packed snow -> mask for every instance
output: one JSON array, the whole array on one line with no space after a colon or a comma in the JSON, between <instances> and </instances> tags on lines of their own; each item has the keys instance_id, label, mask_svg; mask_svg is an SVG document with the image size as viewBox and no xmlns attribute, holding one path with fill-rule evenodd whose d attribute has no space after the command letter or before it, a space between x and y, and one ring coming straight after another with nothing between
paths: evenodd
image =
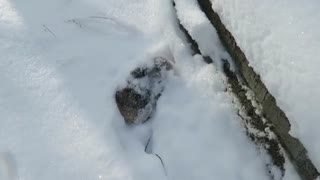
<instances>
[{"instance_id":1,"label":"packed snow","mask_svg":"<svg viewBox=\"0 0 320 180\"><path fill-rule=\"evenodd\" d=\"M9 180L57 180L81 179L85 180L112 179L126 180L131 179L179 179L183 180L208 179L224 179L228 180L241 179L270 179L264 163L264 158L246 136L244 128L232 103L232 99L225 91L225 84L217 67L205 64L199 56L191 56L188 44L182 40L171 1L167 0L111 0L107 1L91 0L74 1L70 0L44 1L36 0L0 0L0 179ZM174 72L169 74L167 86L158 103L156 114L152 120L140 126L127 126L117 108L114 97L117 87L124 84L131 70L143 62L149 61L152 56L166 55L175 61ZM287 179L297 178L292 168L288 168ZM145 152L145 146L151 136L150 149Z\"/></svg>"},{"instance_id":2,"label":"packed snow","mask_svg":"<svg viewBox=\"0 0 320 180\"><path fill-rule=\"evenodd\" d=\"M290 133L294 136L300 139L307 149L312 160L320 170L320 140L319 121L320 113L319 109L320 95L320 74L319 70L320 66L320 14L319 10L320 2L316 0L303 1L295 0L285 0L281 1L271 0L267 1L249 0L242 1L232 0L212 0L213 7L221 17L223 22L234 36L238 44L246 55L252 67L260 74L263 81L271 93L277 100L278 105L284 110L289 119L292 126Z\"/></svg>"}]
</instances>

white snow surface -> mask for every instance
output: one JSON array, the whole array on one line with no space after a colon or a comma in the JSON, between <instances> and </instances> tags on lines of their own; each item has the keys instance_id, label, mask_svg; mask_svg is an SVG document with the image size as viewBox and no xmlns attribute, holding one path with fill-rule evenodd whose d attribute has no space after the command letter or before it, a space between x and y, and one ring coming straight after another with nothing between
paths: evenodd
<instances>
[{"instance_id":1,"label":"white snow surface","mask_svg":"<svg viewBox=\"0 0 320 180\"><path fill-rule=\"evenodd\" d=\"M253 179L269 179L263 159L259 154L253 143L249 141L228 95L224 92L225 86L215 66L203 64L201 57L190 55L187 44L180 40L181 35L177 29L177 23L174 19L170 0L111 0L107 1L89 0L59 0L55 1L43 0L0 0L0 180L68 180L72 179L87 180L174 179L188 180L203 179ZM152 121L140 126L127 127L114 102L114 94L118 86L125 84L126 79L133 68L157 55L163 55L175 61L175 70L168 78L168 84L158 103L157 111ZM144 150L148 138L152 135L152 153L158 154L163 160L165 168L163 168L159 159L153 154L147 154ZM296 177L295 173L289 173L292 179Z\"/></svg>"},{"instance_id":2,"label":"white snow surface","mask_svg":"<svg viewBox=\"0 0 320 180\"><path fill-rule=\"evenodd\" d=\"M227 53L224 49L218 37L218 35L215 29L207 18L205 14L201 11L196 0L176 0L175 2L178 16L181 23L186 29L193 39L196 41L203 56L209 56L213 59L215 64L218 68L222 66L221 59L231 59Z\"/></svg>"},{"instance_id":3,"label":"white snow surface","mask_svg":"<svg viewBox=\"0 0 320 180\"><path fill-rule=\"evenodd\" d=\"M320 95L320 33L320 10L319 12L320 1L316 0L301 1L299 0L284 0L280 1L274 0L263 1L257 0L245 0L241 1L233 0L212 0L213 7L220 16L223 22L236 39L237 43L244 52L254 70L260 74L263 81L271 93L277 100L278 105L284 110L289 119L292 126L290 133L294 136L300 139L307 149L312 160L320 170L320 143L319 139L320 113L319 109Z\"/></svg>"}]
</instances>

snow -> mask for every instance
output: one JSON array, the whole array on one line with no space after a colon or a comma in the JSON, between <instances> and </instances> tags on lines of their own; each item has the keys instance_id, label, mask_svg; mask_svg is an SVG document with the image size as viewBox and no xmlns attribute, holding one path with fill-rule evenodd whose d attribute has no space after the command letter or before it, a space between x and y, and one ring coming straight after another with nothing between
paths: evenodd
<instances>
[{"instance_id":1,"label":"snow","mask_svg":"<svg viewBox=\"0 0 320 180\"><path fill-rule=\"evenodd\" d=\"M244 130L238 131L241 129L240 120L233 111L229 101L225 102L228 98L221 88L216 89L219 83L217 76L214 72L213 66L209 66L202 64L192 64L193 68L183 73L183 79L177 78L172 78L167 90L159 101L158 110L153 126L154 130L154 151L163 157L168 173L168 179L209 179L215 177L222 179L255 179L258 177L262 179L268 179L263 162L254 147L245 136ZM175 92L182 92L178 94ZM189 168L191 170L186 172Z\"/></svg>"},{"instance_id":2,"label":"snow","mask_svg":"<svg viewBox=\"0 0 320 180\"><path fill-rule=\"evenodd\" d=\"M227 59L232 64L229 56L223 48L218 38L216 31L211 24L204 14L200 9L196 0L177 0L175 1L177 12L178 17L181 23L188 31L198 44L200 50L204 55L208 55L213 58L215 66L218 66L217 70L221 72L221 59ZM292 173L293 169L287 159L287 163L285 165L286 170L285 175L283 179L290 179L297 178L295 173ZM281 179L280 171L276 168L272 168L272 173L275 179ZM265 157L264 161L266 163L270 162L270 157ZM264 157L266 152L262 151L261 153ZM223 87L223 85L218 85L218 87ZM210 81L206 83L210 85ZM215 99L212 96L211 99ZM194 74L193 72L189 74ZM205 91L204 89L201 91Z\"/></svg>"},{"instance_id":3,"label":"snow","mask_svg":"<svg viewBox=\"0 0 320 180\"><path fill-rule=\"evenodd\" d=\"M12 28L12 22L1 26L4 32L12 36L1 37L1 52L0 69L1 73L0 108L1 119L0 124L0 149L13 155L17 165L19 177L23 179L132 179L132 173L126 159L126 154L113 127L113 122L121 120L113 100L113 94L118 83L134 66L145 51L146 46L151 44L142 33L128 30L124 27L113 22L96 19L90 20L87 16L99 15L99 11L95 12L87 9L87 6L77 3L73 6L65 6L64 1L59 1L55 4L40 3L36 9L19 1L11 5L15 10L18 17L22 22ZM64 21L75 18L80 19L79 23L83 24L82 29L76 24ZM69 10L78 6L82 7L79 13L69 14ZM49 10L53 6L60 10L58 17L52 17L55 13ZM57 37L44 30L42 23L46 25ZM35 5L37 1L27 3ZM148 166L153 167L152 160ZM43 12L47 9L48 15Z\"/></svg>"},{"instance_id":4,"label":"snow","mask_svg":"<svg viewBox=\"0 0 320 180\"><path fill-rule=\"evenodd\" d=\"M220 70L222 65L221 59L230 59L226 51L224 50L222 45L214 28L209 21L205 15L198 7L198 2L193 0L184 0L186 1L179 0L174 1L176 4L177 14L181 23L188 31L188 32L197 43L201 52L205 56L210 56L214 61L214 62Z\"/></svg>"},{"instance_id":5,"label":"snow","mask_svg":"<svg viewBox=\"0 0 320 180\"><path fill-rule=\"evenodd\" d=\"M289 119L292 126L290 133L301 140L307 149L312 160L318 169L320 169L320 142L318 139L320 135L320 131L318 130L320 113L318 104L320 100L320 86L318 82L320 81L320 72L319 74L320 63L319 59L320 55L320 21L319 23L320 13L318 10L320 3L316 0L305 1L293 0L278 1L274 0L269 1L247 0L241 2L234 0L212 0L213 7L221 17L223 22L235 37L236 41L247 57L251 65L261 76L263 81L266 85L272 95L276 97L278 105L284 110Z\"/></svg>"},{"instance_id":6,"label":"snow","mask_svg":"<svg viewBox=\"0 0 320 180\"><path fill-rule=\"evenodd\" d=\"M181 40L170 1L150 0L111 0L107 1L89 0L26 1L18 0L0 0L0 119L0 178L6 180L19 179L23 180L58 179L64 180L75 179L85 180L112 179L126 180L135 179L227 179L269 179L262 156L246 136L240 120L233 106L231 97L224 92L225 87L220 74L215 66L203 63L200 57L190 55L187 44ZM140 126L126 126L115 104L114 95L116 88L124 84L131 70L158 54L165 54L175 60L175 71L169 75L167 86L159 101L156 113L153 120ZM151 152L147 153L143 150L150 136L152 135ZM155 154L163 158L164 168L159 159ZM290 175L295 178L293 171Z\"/></svg>"}]
</instances>

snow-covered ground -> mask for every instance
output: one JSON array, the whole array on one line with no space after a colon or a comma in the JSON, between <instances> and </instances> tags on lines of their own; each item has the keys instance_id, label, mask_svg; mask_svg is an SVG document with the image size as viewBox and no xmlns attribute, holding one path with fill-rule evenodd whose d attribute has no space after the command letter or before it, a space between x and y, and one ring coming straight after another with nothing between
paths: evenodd
<instances>
[{"instance_id":1,"label":"snow-covered ground","mask_svg":"<svg viewBox=\"0 0 320 180\"><path fill-rule=\"evenodd\" d=\"M231 97L224 92L225 86L216 67L203 63L200 56L192 57L188 50L188 46L181 39L170 0L111 0L107 1L91 0L62 0L52 1L28 0L0 0L0 160L0 179L9 180L13 179L26 180L68 180L73 179L86 180L103 179L136 180L153 179L179 179L183 180L208 179L244 180L269 179L263 157L247 137L233 106ZM131 70L141 63L150 60L151 56L169 54L175 61L175 71L169 77L167 86L159 101L154 119L146 124L135 127L126 126L115 104L114 95L117 87L125 81ZM152 135L152 153L157 154L163 159L164 169L158 157L144 152L145 144ZM290 167L285 179L291 180L297 178Z\"/></svg>"},{"instance_id":2,"label":"snow-covered ground","mask_svg":"<svg viewBox=\"0 0 320 180\"><path fill-rule=\"evenodd\" d=\"M281 1L271 0L267 1L251 0L238 1L236 0L212 0L213 7L221 17L223 22L235 37L236 41L247 57L252 67L261 75L262 79L272 94L276 97L278 105L284 110L288 117L292 126L290 133L294 136L300 139L307 149L312 160L320 170L320 140L319 142L320 133L319 129L320 123L319 119L320 117L319 105L320 99L320 70L320 10L319 12L320 1L316 0L301 1L299 0L285 0Z\"/></svg>"}]
</instances>

